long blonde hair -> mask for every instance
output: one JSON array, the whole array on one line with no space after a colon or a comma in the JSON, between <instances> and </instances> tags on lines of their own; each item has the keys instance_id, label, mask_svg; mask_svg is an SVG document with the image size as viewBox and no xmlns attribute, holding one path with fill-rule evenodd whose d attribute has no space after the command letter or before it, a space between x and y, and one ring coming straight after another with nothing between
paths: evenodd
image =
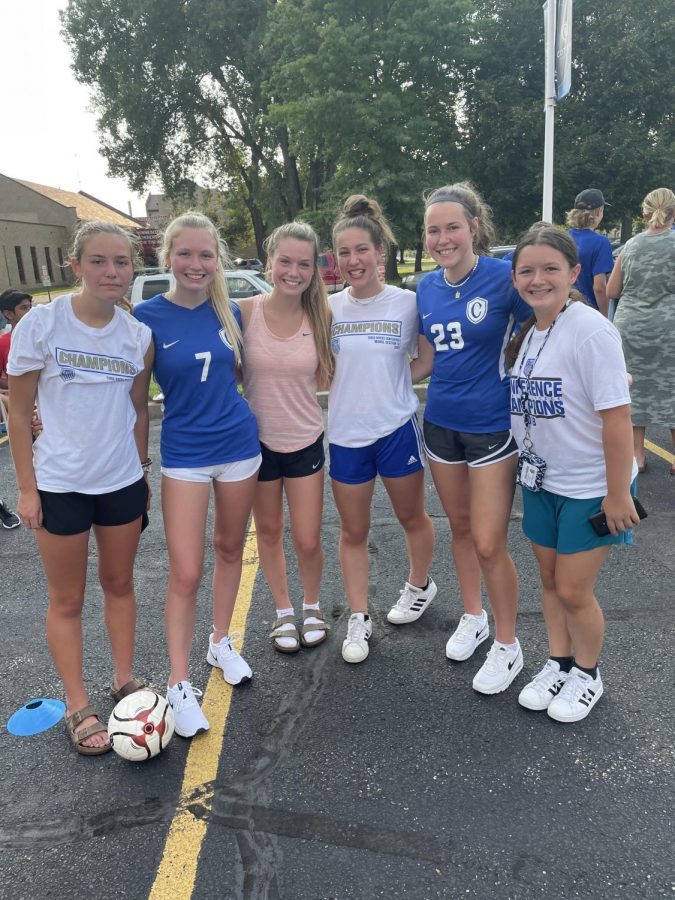
<instances>
[{"instance_id":1,"label":"long blonde hair","mask_svg":"<svg viewBox=\"0 0 675 900\"><path fill-rule=\"evenodd\" d=\"M441 187L432 191L424 197L425 205L425 212L431 205L441 202L452 202L457 203L463 207L465 217L469 225L473 224L474 219L478 219L477 230L473 240L473 250L479 255L491 255L490 247L496 241L491 209L474 186L467 181Z\"/></svg>"},{"instance_id":2,"label":"long blonde hair","mask_svg":"<svg viewBox=\"0 0 675 900\"><path fill-rule=\"evenodd\" d=\"M233 312L228 292L225 271L229 261L225 245L216 227L208 217L199 212L189 211L173 219L167 226L164 232L160 256L164 265L169 266L171 248L174 241L182 230L189 228L206 231L213 239L216 247L217 263L216 271L209 291L211 302L228 340L233 350L237 367L241 365L242 341L241 330Z\"/></svg>"},{"instance_id":3,"label":"long blonde hair","mask_svg":"<svg viewBox=\"0 0 675 900\"><path fill-rule=\"evenodd\" d=\"M657 228L663 228L675 215L675 194L669 188L659 188L652 191L644 198L642 206L644 219L648 227Z\"/></svg>"},{"instance_id":4,"label":"long blonde hair","mask_svg":"<svg viewBox=\"0 0 675 900\"><path fill-rule=\"evenodd\" d=\"M593 229L598 225L603 213L603 208L599 208L591 210L573 208L566 213L566 224L568 228L573 228L578 230Z\"/></svg>"},{"instance_id":5,"label":"long blonde hair","mask_svg":"<svg viewBox=\"0 0 675 900\"><path fill-rule=\"evenodd\" d=\"M334 358L331 350L330 329L331 314L325 286L319 269L318 260L320 249L319 238L312 228L306 223L295 221L277 227L265 241L265 249L268 255L268 265L277 252L281 241L288 238L306 242L312 245L313 251L314 269L312 278L301 299L302 306L312 329L319 362L319 380L328 384L334 373Z\"/></svg>"}]
</instances>

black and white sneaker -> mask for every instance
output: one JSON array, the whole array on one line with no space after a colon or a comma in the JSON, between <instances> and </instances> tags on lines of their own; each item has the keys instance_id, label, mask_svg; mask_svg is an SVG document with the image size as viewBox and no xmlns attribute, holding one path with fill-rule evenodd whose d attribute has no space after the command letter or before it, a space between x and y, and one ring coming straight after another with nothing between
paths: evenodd
<instances>
[{"instance_id":1,"label":"black and white sneaker","mask_svg":"<svg viewBox=\"0 0 675 900\"><path fill-rule=\"evenodd\" d=\"M489 695L500 693L508 687L523 668L523 657L519 642L516 650L494 644L488 653L485 661L473 679L473 688L478 692Z\"/></svg>"},{"instance_id":2,"label":"black and white sneaker","mask_svg":"<svg viewBox=\"0 0 675 900\"><path fill-rule=\"evenodd\" d=\"M552 700L547 709L548 715L555 720L561 722L576 722L584 719L603 694L603 685L599 670L596 679L576 667L572 667L564 684L558 695Z\"/></svg>"},{"instance_id":3,"label":"black and white sneaker","mask_svg":"<svg viewBox=\"0 0 675 900\"><path fill-rule=\"evenodd\" d=\"M480 617L468 614L463 614L455 631L446 643L446 657L455 661L463 661L469 658L475 651L478 646L489 637L489 627L487 615L484 610Z\"/></svg>"},{"instance_id":4,"label":"black and white sneaker","mask_svg":"<svg viewBox=\"0 0 675 900\"><path fill-rule=\"evenodd\" d=\"M525 708L535 711L541 711L546 710L555 697L559 694L568 677L566 673L561 671L558 662L549 659L541 670L522 690L518 698L519 704Z\"/></svg>"},{"instance_id":5,"label":"black and white sneaker","mask_svg":"<svg viewBox=\"0 0 675 900\"><path fill-rule=\"evenodd\" d=\"M3 527L7 529L13 529L21 525L21 521L17 514L8 507L4 501L0 501L0 521Z\"/></svg>"},{"instance_id":6,"label":"black and white sneaker","mask_svg":"<svg viewBox=\"0 0 675 900\"><path fill-rule=\"evenodd\" d=\"M399 625L413 622L420 618L437 593L437 586L429 576L427 587L423 589L415 587L406 581L404 589L400 591L400 596L397 602L387 614L387 618L390 623Z\"/></svg>"}]
</instances>

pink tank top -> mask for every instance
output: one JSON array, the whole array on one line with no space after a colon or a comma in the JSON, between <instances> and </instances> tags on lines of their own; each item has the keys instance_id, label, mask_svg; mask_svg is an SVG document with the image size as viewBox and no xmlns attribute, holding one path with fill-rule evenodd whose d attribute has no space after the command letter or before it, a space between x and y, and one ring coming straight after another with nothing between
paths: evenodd
<instances>
[{"instance_id":1,"label":"pink tank top","mask_svg":"<svg viewBox=\"0 0 675 900\"><path fill-rule=\"evenodd\" d=\"M267 326L263 312L263 295L258 295L254 300L250 319L243 337L244 356L243 373L244 394L257 420L261 442L274 452L293 452L311 445L323 432L323 414L316 397L318 358L312 330L305 315L298 333L285 339L274 335Z\"/></svg>"}]
</instances>

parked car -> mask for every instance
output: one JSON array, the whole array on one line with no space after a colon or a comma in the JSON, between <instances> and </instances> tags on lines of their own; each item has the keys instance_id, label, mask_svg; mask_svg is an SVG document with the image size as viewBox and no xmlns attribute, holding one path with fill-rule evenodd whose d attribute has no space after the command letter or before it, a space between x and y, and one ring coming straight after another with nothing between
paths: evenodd
<instances>
[{"instance_id":1,"label":"parked car","mask_svg":"<svg viewBox=\"0 0 675 900\"><path fill-rule=\"evenodd\" d=\"M423 276L427 274L427 271L416 272L404 277L401 282L401 287L416 292L418 284ZM503 258L508 256L509 259L515 249L515 245L501 245L490 248L491 255L496 258ZM434 270L440 267L436 266Z\"/></svg>"},{"instance_id":2,"label":"parked car","mask_svg":"<svg viewBox=\"0 0 675 900\"><path fill-rule=\"evenodd\" d=\"M318 262L321 275L329 294L343 289L345 285L338 268L336 260L332 252L326 252L319 255Z\"/></svg>"},{"instance_id":3,"label":"parked car","mask_svg":"<svg viewBox=\"0 0 675 900\"><path fill-rule=\"evenodd\" d=\"M264 271L264 266L261 260L256 258L251 258L247 259L241 258L235 258L233 262L235 268L249 270L260 273Z\"/></svg>"},{"instance_id":4,"label":"parked car","mask_svg":"<svg viewBox=\"0 0 675 900\"><path fill-rule=\"evenodd\" d=\"M240 299L258 294L271 292L272 286L261 277L258 272L247 270L229 270L225 273L230 299ZM161 274L140 276L133 282L130 298L132 306L172 289L175 285L175 279L171 272Z\"/></svg>"}]
</instances>

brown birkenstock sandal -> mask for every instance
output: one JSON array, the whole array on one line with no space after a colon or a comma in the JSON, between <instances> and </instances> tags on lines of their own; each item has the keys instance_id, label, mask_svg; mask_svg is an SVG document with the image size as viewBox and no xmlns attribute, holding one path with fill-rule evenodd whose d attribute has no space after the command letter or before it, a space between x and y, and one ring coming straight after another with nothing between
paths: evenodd
<instances>
[{"instance_id":1,"label":"brown birkenstock sandal","mask_svg":"<svg viewBox=\"0 0 675 900\"><path fill-rule=\"evenodd\" d=\"M133 678L117 689L113 685L110 690L110 694L113 700L116 704L129 695L137 691L147 688L147 685L135 678Z\"/></svg>"},{"instance_id":2,"label":"brown birkenstock sandal","mask_svg":"<svg viewBox=\"0 0 675 900\"><path fill-rule=\"evenodd\" d=\"M327 631L331 628L325 621L325 617L321 611L316 609L304 610L303 617L303 624L301 630L300 641L303 647L309 648L317 646L323 643L327 638ZM305 639L306 634L315 631L323 631L322 638L310 642ZM319 620L308 623L308 619Z\"/></svg>"},{"instance_id":3,"label":"brown birkenstock sandal","mask_svg":"<svg viewBox=\"0 0 675 900\"><path fill-rule=\"evenodd\" d=\"M300 647L300 636L297 627L295 615L290 615L281 616L275 620L270 636L274 649L282 653L295 653L299 651ZM278 638L287 638L295 641L295 645L291 647L284 647L278 643ZM291 624L292 628L283 628L280 626L286 626Z\"/></svg>"},{"instance_id":4,"label":"brown birkenstock sandal","mask_svg":"<svg viewBox=\"0 0 675 900\"><path fill-rule=\"evenodd\" d=\"M88 705L66 717L65 722L68 735L76 751L82 755L92 756L105 754L112 749L110 741L100 747L88 746L82 742L95 734L108 731L102 723L92 705ZM77 728L87 717L94 717L99 721L87 727Z\"/></svg>"}]
</instances>

